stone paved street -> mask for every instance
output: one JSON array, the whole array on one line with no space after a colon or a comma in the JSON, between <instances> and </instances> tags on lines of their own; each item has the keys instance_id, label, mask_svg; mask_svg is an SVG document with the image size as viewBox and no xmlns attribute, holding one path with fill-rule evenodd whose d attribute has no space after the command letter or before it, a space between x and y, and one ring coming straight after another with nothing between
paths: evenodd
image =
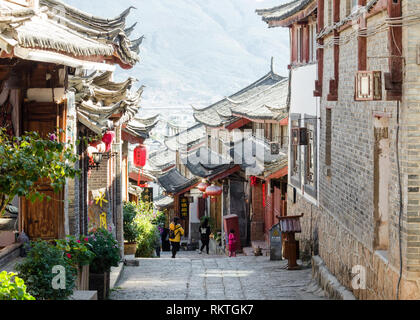
<instances>
[{"instance_id":1,"label":"stone paved street","mask_svg":"<svg viewBox=\"0 0 420 320\"><path fill-rule=\"evenodd\" d=\"M240 256L233 258L214 256L200 255L194 252L180 252L176 259L172 259L169 253L163 253L162 258L140 259L140 266L136 267L126 266L117 285L110 298L114 300L239 300L279 300L296 299L300 300L315 299L325 299L322 292L311 280L311 268L295 271L289 271L284 269L288 261L270 261L268 257Z\"/></svg>"}]
</instances>

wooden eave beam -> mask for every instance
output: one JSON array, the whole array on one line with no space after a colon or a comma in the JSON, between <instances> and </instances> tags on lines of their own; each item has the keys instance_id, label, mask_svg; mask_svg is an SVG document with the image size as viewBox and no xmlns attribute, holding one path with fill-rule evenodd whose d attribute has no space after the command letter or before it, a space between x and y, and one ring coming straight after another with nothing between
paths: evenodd
<instances>
[{"instance_id":1,"label":"wooden eave beam","mask_svg":"<svg viewBox=\"0 0 420 320\"><path fill-rule=\"evenodd\" d=\"M241 118L233 123L225 126L225 129L230 130L232 130L240 128L251 122L252 121L244 118Z\"/></svg>"},{"instance_id":2,"label":"wooden eave beam","mask_svg":"<svg viewBox=\"0 0 420 320\"><path fill-rule=\"evenodd\" d=\"M291 16L281 20L271 20L265 21L268 23L269 27L288 27L293 24L308 18L315 11L317 7L317 3L315 0L314 2L304 9L298 12Z\"/></svg>"}]
</instances>

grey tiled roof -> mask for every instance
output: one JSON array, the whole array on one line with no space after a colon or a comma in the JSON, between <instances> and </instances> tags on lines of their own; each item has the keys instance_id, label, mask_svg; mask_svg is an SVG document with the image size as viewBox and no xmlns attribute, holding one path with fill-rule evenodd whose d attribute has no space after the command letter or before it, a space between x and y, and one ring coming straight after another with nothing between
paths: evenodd
<instances>
[{"instance_id":1,"label":"grey tiled roof","mask_svg":"<svg viewBox=\"0 0 420 320\"><path fill-rule=\"evenodd\" d=\"M175 168L164 174L159 177L158 178L158 182L166 192L173 194L175 194L187 188L192 186L199 181L198 180L197 178L189 179L185 177Z\"/></svg>"},{"instance_id":2,"label":"grey tiled roof","mask_svg":"<svg viewBox=\"0 0 420 320\"><path fill-rule=\"evenodd\" d=\"M232 164L232 159L227 159L223 157L219 154L213 151L206 147L203 147L188 154L182 161L193 175L203 178L207 178L218 174L230 169L236 165Z\"/></svg>"},{"instance_id":3,"label":"grey tiled roof","mask_svg":"<svg viewBox=\"0 0 420 320\"><path fill-rule=\"evenodd\" d=\"M201 141L206 141L207 135L204 125L199 123L181 132L174 136L166 138L165 145L172 151L184 150L186 151L193 145L195 145Z\"/></svg>"},{"instance_id":4,"label":"grey tiled roof","mask_svg":"<svg viewBox=\"0 0 420 320\"><path fill-rule=\"evenodd\" d=\"M236 107L235 101L247 101L250 103L253 97L257 97L261 93L266 91L278 83L287 79L276 74L272 70L260 79L236 93L210 106L203 109L195 109L194 116L197 121L209 127L220 127L237 119L232 113L232 108Z\"/></svg>"},{"instance_id":5,"label":"grey tiled roof","mask_svg":"<svg viewBox=\"0 0 420 320\"><path fill-rule=\"evenodd\" d=\"M303 9L309 4L315 0L296 0L285 4L271 8L267 9L257 9L256 12L258 15L262 16L263 21L267 22L273 20L282 20L287 18L293 15Z\"/></svg>"},{"instance_id":6,"label":"grey tiled roof","mask_svg":"<svg viewBox=\"0 0 420 320\"><path fill-rule=\"evenodd\" d=\"M156 200L155 202L154 200L154 205L156 209L161 210L167 208L168 208L174 205L174 198L170 197L171 196L167 196Z\"/></svg>"},{"instance_id":7,"label":"grey tiled roof","mask_svg":"<svg viewBox=\"0 0 420 320\"><path fill-rule=\"evenodd\" d=\"M285 113L287 114L289 91L289 83L288 78L284 78L284 79L276 83L272 86L254 96L250 97L243 101L230 100L233 104L231 109L233 114L237 116L244 116L253 119L261 119L265 120L278 119L279 115Z\"/></svg>"},{"instance_id":8,"label":"grey tiled roof","mask_svg":"<svg viewBox=\"0 0 420 320\"><path fill-rule=\"evenodd\" d=\"M141 137L146 139L149 138L149 132L155 127L159 120L157 114L156 116L149 118L144 119L136 117L127 124L126 128L122 129L128 133L137 137Z\"/></svg>"},{"instance_id":9,"label":"grey tiled roof","mask_svg":"<svg viewBox=\"0 0 420 320\"><path fill-rule=\"evenodd\" d=\"M162 170L164 170L176 164L176 153L166 148L154 152L149 155L148 160L148 164L149 166L157 171Z\"/></svg>"}]
</instances>

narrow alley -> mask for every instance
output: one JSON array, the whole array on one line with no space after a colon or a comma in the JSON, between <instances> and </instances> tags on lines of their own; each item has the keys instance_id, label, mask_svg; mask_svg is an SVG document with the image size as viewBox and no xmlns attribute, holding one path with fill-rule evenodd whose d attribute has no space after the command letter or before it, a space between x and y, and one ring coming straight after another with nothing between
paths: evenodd
<instances>
[{"instance_id":1,"label":"narrow alley","mask_svg":"<svg viewBox=\"0 0 420 320\"><path fill-rule=\"evenodd\" d=\"M125 266L124 270L119 281L110 296L110 300L247 300L318 300L325 299L322 292L311 280L311 267L302 267L302 270L292 271L286 270L287 260L279 261L270 261L269 257L239 256L235 258L213 255L199 255L194 252L180 252L176 259L172 259L170 253L163 253L161 258L139 259L140 265L136 267Z\"/></svg>"}]
</instances>

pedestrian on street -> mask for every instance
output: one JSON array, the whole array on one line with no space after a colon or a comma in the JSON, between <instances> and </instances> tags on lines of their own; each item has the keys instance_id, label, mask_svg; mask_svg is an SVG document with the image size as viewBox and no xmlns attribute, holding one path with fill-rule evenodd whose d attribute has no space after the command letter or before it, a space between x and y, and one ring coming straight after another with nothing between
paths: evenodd
<instances>
[{"instance_id":1,"label":"pedestrian on street","mask_svg":"<svg viewBox=\"0 0 420 320\"><path fill-rule=\"evenodd\" d=\"M169 239L171 243L172 247L172 258L176 258L176 253L179 251L180 247L181 236L185 235L184 234L184 230L180 224L179 225L179 220L181 220L177 217L175 217L173 222L170 225L170 232Z\"/></svg>"},{"instance_id":2,"label":"pedestrian on street","mask_svg":"<svg viewBox=\"0 0 420 320\"><path fill-rule=\"evenodd\" d=\"M207 254L209 254L209 243L211 231L211 227L210 229L208 218L206 217L203 222L200 228L200 232L202 245L200 250L199 252L201 255L204 248L205 246Z\"/></svg>"},{"instance_id":3,"label":"pedestrian on street","mask_svg":"<svg viewBox=\"0 0 420 320\"><path fill-rule=\"evenodd\" d=\"M155 246L156 256L159 257L160 257L161 248L162 244L162 239L161 234L162 226L158 226L156 229L155 233Z\"/></svg>"},{"instance_id":4,"label":"pedestrian on street","mask_svg":"<svg viewBox=\"0 0 420 320\"><path fill-rule=\"evenodd\" d=\"M235 230L233 229L231 229L229 235L228 241L229 251L229 257L236 257L236 245L237 239L235 235Z\"/></svg>"}]
</instances>

